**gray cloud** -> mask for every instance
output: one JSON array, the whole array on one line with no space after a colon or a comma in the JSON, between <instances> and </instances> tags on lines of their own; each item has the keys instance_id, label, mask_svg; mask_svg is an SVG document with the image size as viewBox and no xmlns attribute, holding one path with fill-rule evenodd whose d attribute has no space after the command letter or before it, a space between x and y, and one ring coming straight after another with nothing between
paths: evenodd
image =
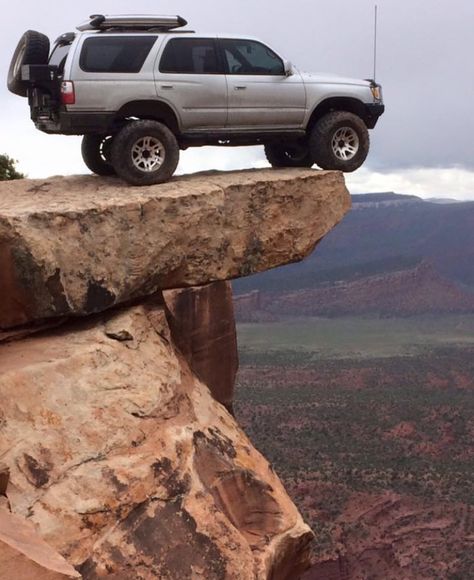
<instances>
[{"instance_id":1,"label":"gray cloud","mask_svg":"<svg viewBox=\"0 0 474 580\"><path fill-rule=\"evenodd\" d=\"M470 0L379 0L379 57L378 80L383 84L387 111L372 135L373 144L367 167L374 170L394 170L422 166L429 168L459 166L474 170L473 118L474 80L472 60L474 52L474 2ZM234 2L203 0L199 2L187 0L171 2L165 0L159 3L159 12L185 15L193 28L204 31L232 32L259 36L293 61L300 69L335 73L364 78L372 75L373 0L337 0L333 2L305 0L287 3L270 0L241 0ZM79 4L67 4L54 0L46 5L29 0L23 0L20 10L11 10L0 36L0 75L3 80L0 90L0 151L11 152L23 161L34 156L34 166L51 163L50 152L57 151L57 173L80 164L77 139L40 135L29 121L26 101L7 92L5 81L11 55L21 34L27 29L41 30L53 40L61 33L72 29L90 13L157 12L156 1L95 1L87 0ZM75 156L73 162L66 163L65 154ZM257 151L254 159L262 159Z\"/></svg>"}]
</instances>

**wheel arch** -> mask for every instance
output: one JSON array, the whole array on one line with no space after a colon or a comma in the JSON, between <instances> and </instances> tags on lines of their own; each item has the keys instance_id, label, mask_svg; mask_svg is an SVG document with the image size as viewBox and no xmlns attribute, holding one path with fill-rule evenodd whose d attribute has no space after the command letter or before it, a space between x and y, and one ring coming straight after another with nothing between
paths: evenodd
<instances>
[{"instance_id":1,"label":"wheel arch","mask_svg":"<svg viewBox=\"0 0 474 580\"><path fill-rule=\"evenodd\" d=\"M172 107L163 101L147 100L132 101L122 106L117 113L115 117L115 121L120 121L131 117L135 117L140 119L155 120L163 123L177 136L180 132L180 125L178 117Z\"/></svg>"},{"instance_id":2,"label":"wheel arch","mask_svg":"<svg viewBox=\"0 0 474 580\"><path fill-rule=\"evenodd\" d=\"M326 114L333 111L346 111L357 115L367 124L366 108L363 102L354 97L331 97L324 100L316 106L311 115L306 130L311 131L317 121L323 117Z\"/></svg>"}]
</instances>

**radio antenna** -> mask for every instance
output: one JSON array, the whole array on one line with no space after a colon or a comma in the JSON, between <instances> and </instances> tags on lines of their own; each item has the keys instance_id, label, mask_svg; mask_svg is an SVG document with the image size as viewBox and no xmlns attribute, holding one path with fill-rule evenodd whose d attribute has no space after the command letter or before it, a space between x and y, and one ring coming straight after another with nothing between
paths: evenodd
<instances>
[{"instance_id":1,"label":"radio antenna","mask_svg":"<svg viewBox=\"0 0 474 580\"><path fill-rule=\"evenodd\" d=\"M377 66L377 43L378 37L377 39L378 27L378 6L376 3L374 11L374 53L373 58L374 64L373 77L374 81L376 80Z\"/></svg>"}]
</instances>

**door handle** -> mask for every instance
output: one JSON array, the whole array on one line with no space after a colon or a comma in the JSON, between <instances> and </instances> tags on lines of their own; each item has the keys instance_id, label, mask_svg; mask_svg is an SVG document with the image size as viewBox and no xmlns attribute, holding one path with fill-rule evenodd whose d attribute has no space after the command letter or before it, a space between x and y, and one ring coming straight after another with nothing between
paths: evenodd
<instances>
[{"instance_id":1,"label":"door handle","mask_svg":"<svg viewBox=\"0 0 474 580\"><path fill-rule=\"evenodd\" d=\"M247 86L240 85L236 85L235 87L234 85L234 90L243 90L247 89Z\"/></svg>"},{"instance_id":2,"label":"door handle","mask_svg":"<svg viewBox=\"0 0 474 580\"><path fill-rule=\"evenodd\" d=\"M175 87L172 85L161 85L161 88L167 90L173 89Z\"/></svg>"}]
</instances>

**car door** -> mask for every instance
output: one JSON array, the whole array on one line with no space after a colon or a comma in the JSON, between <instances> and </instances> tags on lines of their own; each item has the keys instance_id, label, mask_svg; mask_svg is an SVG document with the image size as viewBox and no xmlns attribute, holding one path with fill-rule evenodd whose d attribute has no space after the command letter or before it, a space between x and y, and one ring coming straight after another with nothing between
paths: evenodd
<instances>
[{"instance_id":1,"label":"car door","mask_svg":"<svg viewBox=\"0 0 474 580\"><path fill-rule=\"evenodd\" d=\"M304 84L299 73L295 71L290 75L286 75L284 61L272 50L264 44L256 40L221 38L218 42L227 77L228 95L228 129L246 130L254 128L265 129L282 129L301 128L304 122L306 106L306 94Z\"/></svg>"},{"instance_id":2,"label":"car door","mask_svg":"<svg viewBox=\"0 0 474 580\"><path fill-rule=\"evenodd\" d=\"M159 98L171 105L180 117L182 132L225 128L227 118L227 81L217 51L216 40L212 38L198 38L194 37L171 37L164 46L158 59L158 69L155 75L156 91Z\"/></svg>"}]
</instances>

